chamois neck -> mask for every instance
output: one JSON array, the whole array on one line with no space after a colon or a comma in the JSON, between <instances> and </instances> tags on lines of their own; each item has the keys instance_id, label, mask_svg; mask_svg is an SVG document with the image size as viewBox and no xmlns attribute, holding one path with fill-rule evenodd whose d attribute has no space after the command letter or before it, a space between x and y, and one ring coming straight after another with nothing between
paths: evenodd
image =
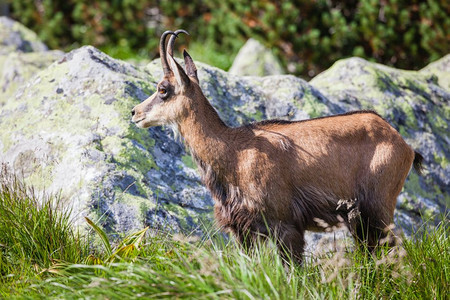
<instances>
[{"instance_id":1,"label":"chamois neck","mask_svg":"<svg viewBox=\"0 0 450 300\"><path fill-rule=\"evenodd\" d=\"M217 113L206 98L202 97L197 106L190 109L187 115L179 124L179 130L185 141L190 148L192 153L197 160L201 160L204 163L214 167L226 165L230 153L233 148L232 133L233 129L229 127L222 121Z\"/></svg>"}]
</instances>

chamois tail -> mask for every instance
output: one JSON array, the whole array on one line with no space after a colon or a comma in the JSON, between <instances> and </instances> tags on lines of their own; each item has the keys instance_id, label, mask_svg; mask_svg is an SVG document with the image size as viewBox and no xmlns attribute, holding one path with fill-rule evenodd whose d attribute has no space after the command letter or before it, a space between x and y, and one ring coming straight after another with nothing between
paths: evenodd
<instances>
[{"instance_id":1,"label":"chamois tail","mask_svg":"<svg viewBox=\"0 0 450 300\"><path fill-rule=\"evenodd\" d=\"M413 166L416 172L420 175L422 175L423 171L423 162L424 158L423 157L420 153L416 152L415 153L415 158L414 156Z\"/></svg>"}]
</instances>

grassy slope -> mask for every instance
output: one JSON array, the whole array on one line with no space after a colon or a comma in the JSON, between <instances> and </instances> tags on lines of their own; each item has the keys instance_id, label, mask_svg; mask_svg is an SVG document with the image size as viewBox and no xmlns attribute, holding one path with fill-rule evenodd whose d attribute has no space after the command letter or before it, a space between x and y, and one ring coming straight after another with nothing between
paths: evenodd
<instances>
[{"instance_id":1,"label":"grassy slope","mask_svg":"<svg viewBox=\"0 0 450 300\"><path fill-rule=\"evenodd\" d=\"M61 200L55 196L37 197L33 192L3 170L0 183L0 298L46 298L71 299L87 298L94 299L123 299L143 297L154 298L287 299L327 299L350 298L375 299L383 298L396 299L444 299L449 294L450 270L450 245L448 219L444 220L439 228L403 242L403 246L373 257L344 245L335 252L322 254L301 266L283 264L274 246L270 243L261 244L249 253L243 251L232 242L228 242L212 231L205 240L195 240L180 236L169 236L159 233L147 234L146 239L132 238L125 248L123 243L108 250L100 244L94 249L86 238L82 238L72 229L67 212L62 212L58 205ZM111 253L118 249L121 256L111 257Z\"/></svg>"}]
</instances>

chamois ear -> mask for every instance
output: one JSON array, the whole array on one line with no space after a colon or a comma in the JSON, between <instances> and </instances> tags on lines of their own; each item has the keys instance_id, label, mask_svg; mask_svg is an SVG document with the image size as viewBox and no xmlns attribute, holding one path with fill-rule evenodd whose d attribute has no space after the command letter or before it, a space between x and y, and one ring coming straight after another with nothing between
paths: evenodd
<instances>
[{"instance_id":1,"label":"chamois ear","mask_svg":"<svg viewBox=\"0 0 450 300\"><path fill-rule=\"evenodd\" d=\"M189 86L190 82L189 78L186 74L183 69L174 59L171 55L167 55L169 64L178 84L179 87L182 93L183 92L185 91L187 86Z\"/></svg>"},{"instance_id":2,"label":"chamois ear","mask_svg":"<svg viewBox=\"0 0 450 300\"><path fill-rule=\"evenodd\" d=\"M184 50L183 53L186 71L187 75L196 81L197 85L199 82L199 80L197 74L197 69L193 61L193 60L186 50Z\"/></svg>"}]
</instances>

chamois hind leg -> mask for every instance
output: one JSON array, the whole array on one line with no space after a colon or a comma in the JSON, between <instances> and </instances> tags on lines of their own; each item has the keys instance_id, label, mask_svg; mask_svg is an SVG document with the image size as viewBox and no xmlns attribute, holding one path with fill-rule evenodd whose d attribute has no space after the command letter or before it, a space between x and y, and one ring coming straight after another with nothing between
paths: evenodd
<instances>
[{"instance_id":1,"label":"chamois hind leg","mask_svg":"<svg viewBox=\"0 0 450 300\"><path fill-rule=\"evenodd\" d=\"M393 210L386 207L379 208L368 205L359 205L359 217L353 225L353 234L355 237L357 244L359 244L362 249L366 249L372 252L381 244L388 242L390 246L394 244L393 240L389 240L388 234L391 234L390 226L393 222ZM382 201L381 201L381 203L387 203Z\"/></svg>"},{"instance_id":2,"label":"chamois hind leg","mask_svg":"<svg viewBox=\"0 0 450 300\"><path fill-rule=\"evenodd\" d=\"M304 236L304 230L298 230L295 226L287 224L282 224L276 227L275 236L276 237L280 253L287 261L291 257L296 263L301 264L303 259L304 245L305 245Z\"/></svg>"},{"instance_id":3,"label":"chamois hind leg","mask_svg":"<svg viewBox=\"0 0 450 300\"><path fill-rule=\"evenodd\" d=\"M243 230L239 227L232 227L231 231L232 231L235 237L241 246L246 250L250 250L254 247L258 240L263 240L267 239L270 235L268 226L262 222L254 222L250 225L247 225L248 230Z\"/></svg>"},{"instance_id":4,"label":"chamois hind leg","mask_svg":"<svg viewBox=\"0 0 450 300\"><path fill-rule=\"evenodd\" d=\"M304 245L304 231L297 230L296 226L278 223L280 224L270 226L262 222L261 224L253 225L252 230L247 232L246 234L235 232L235 235L242 246L248 250L252 248L258 239L264 239L273 238L276 242L281 256L288 262L290 257L297 263L301 264L303 255Z\"/></svg>"}]
</instances>

